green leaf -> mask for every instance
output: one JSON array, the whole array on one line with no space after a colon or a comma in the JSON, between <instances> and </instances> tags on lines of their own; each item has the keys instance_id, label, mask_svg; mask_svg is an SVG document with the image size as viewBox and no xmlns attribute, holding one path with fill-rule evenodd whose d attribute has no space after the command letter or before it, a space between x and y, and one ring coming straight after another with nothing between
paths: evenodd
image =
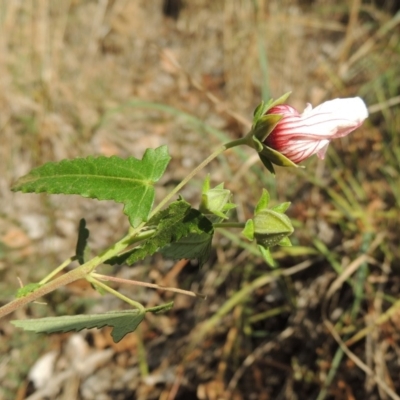
<instances>
[{"instance_id":1,"label":"green leaf","mask_svg":"<svg viewBox=\"0 0 400 400\"><path fill-rule=\"evenodd\" d=\"M119 256L107 260L106 264L121 264L126 263L130 265L137 261L144 259L147 255L151 255L168 245L192 234L208 234L211 240L213 233L213 227L211 222L201 213L197 210L191 208L190 204L181 199L170 204L168 208L158 213L148 221L147 226L156 230L156 233L148 239L141 245Z\"/></svg>"},{"instance_id":2,"label":"green leaf","mask_svg":"<svg viewBox=\"0 0 400 400\"><path fill-rule=\"evenodd\" d=\"M86 223L85 219L82 218L80 221L78 231L78 238L76 246L76 253L75 257L81 265L85 263L86 256L89 249L88 249L87 245L87 241L89 237L89 231L86 227Z\"/></svg>"},{"instance_id":3,"label":"green leaf","mask_svg":"<svg viewBox=\"0 0 400 400\"><path fill-rule=\"evenodd\" d=\"M51 162L34 169L28 174L20 178L11 189L15 191L40 193L45 192L52 194L75 194L100 200L112 200L125 204L124 211L133 227L137 227L141 222L146 220L151 210L154 200L154 185L162 176L170 160L166 145L155 149L147 149L142 160L131 157L124 159L115 156L109 157L97 157L79 158L72 160L65 160L56 163Z\"/></svg>"},{"instance_id":4,"label":"green leaf","mask_svg":"<svg viewBox=\"0 0 400 400\"><path fill-rule=\"evenodd\" d=\"M245 227L242 232L241 232L244 237L251 241L255 240L254 239L254 233L255 229L254 227L254 223L252 219L250 219L246 221Z\"/></svg>"},{"instance_id":5,"label":"green leaf","mask_svg":"<svg viewBox=\"0 0 400 400\"><path fill-rule=\"evenodd\" d=\"M270 196L268 191L265 189L263 189L262 194L259 201L258 202L255 209L255 214L259 213L262 210L267 208L270 200Z\"/></svg>"},{"instance_id":6,"label":"green leaf","mask_svg":"<svg viewBox=\"0 0 400 400\"><path fill-rule=\"evenodd\" d=\"M202 267L209 257L211 252L211 245L213 236L208 233L192 233L176 242L166 246L160 251L162 255L168 258L177 259L197 259L200 267Z\"/></svg>"},{"instance_id":7,"label":"green leaf","mask_svg":"<svg viewBox=\"0 0 400 400\"><path fill-rule=\"evenodd\" d=\"M18 290L16 296L17 298L21 298L26 296L42 286L42 284L38 283L30 283L26 285L19 289Z\"/></svg>"},{"instance_id":8,"label":"green leaf","mask_svg":"<svg viewBox=\"0 0 400 400\"><path fill-rule=\"evenodd\" d=\"M27 331L33 331L37 333L49 333L75 331L79 331L83 329L101 328L105 326L111 326L113 329L111 334L114 342L118 342L128 333L135 331L144 318L146 312L140 312L137 310L125 310L121 311L111 311L106 313L91 315L81 315L43 318L30 320L19 320L11 321L12 324Z\"/></svg>"}]
</instances>

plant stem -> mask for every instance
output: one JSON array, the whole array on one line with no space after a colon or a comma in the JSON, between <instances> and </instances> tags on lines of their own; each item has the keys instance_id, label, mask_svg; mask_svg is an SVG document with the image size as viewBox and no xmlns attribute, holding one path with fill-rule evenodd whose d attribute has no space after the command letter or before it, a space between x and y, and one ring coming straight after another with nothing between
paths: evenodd
<instances>
[{"instance_id":1,"label":"plant stem","mask_svg":"<svg viewBox=\"0 0 400 400\"><path fill-rule=\"evenodd\" d=\"M94 285L97 286L112 294L118 298L126 302L136 308L141 312L145 312L145 307L141 304L131 299L108 286L103 283L97 279L92 275L88 275L85 279Z\"/></svg>"},{"instance_id":2,"label":"plant stem","mask_svg":"<svg viewBox=\"0 0 400 400\"><path fill-rule=\"evenodd\" d=\"M60 272L64 269L73 261L74 261L74 257L71 257L66 260L58 267L49 274L38 283L41 285L43 285L49 281Z\"/></svg>"},{"instance_id":3,"label":"plant stem","mask_svg":"<svg viewBox=\"0 0 400 400\"><path fill-rule=\"evenodd\" d=\"M194 169L158 204L150 214L149 219L153 216L165 206L171 198L181 190L196 174L206 166L214 159L221 154L226 150L240 145L246 145L248 141L245 137L240 139L229 142L221 146L216 150Z\"/></svg>"},{"instance_id":4,"label":"plant stem","mask_svg":"<svg viewBox=\"0 0 400 400\"><path fill-rule=\"evenodd\" d=\"M70 271L65 274L54 279L21 298L17 298L10 302L0 308L0 318L45 295L61 287L69 284L79 279L83 279L95 269L99 265L108 259L118 254L126 248L130 243L132 239L138 231L139 227L127 235L108 249L79 267Z\"/></svg>"},{"instance_id":5,"label":"plant stem","mask_svg":"<svg viewBox=\"0 0 400 400\"><path fill-rule=\"evenodd\" d=\"M94 271L97 266L114 256L118 255L130 245L154 234L154 231L150 231L140 234L140 230L145 226L145 221L135 228L130 228L128 234L120 240L94 258L61 276L52 279L56 274L67 266L67 260L41 281L44 285L21 298L17 298L10 302L0 308L0 318L1 318L49 293L61 287L69 284L77 280L87 278ZM211 162L215 158L226 150L241 145L248 145L248 139L245 137L240 139L229 142L223 145L216 150L182 180L158 205L150 214L149 219L153 216L165 206L171 198L181 190L197 173ZM123 296L125 301L129 300L130 304L134 305L135 302ZM120 294L107 286L115 295ZM138 303L134 307L144 307Z\"/></svg>"},{"instance_id":6,"label":"plant stem","mask_svg":"<svg viewBox=\"0 0 400 400\"><path fill-rule=\"evenodd\" d=\"M245 227L245 223L237 222L223 222L219 223L214 223L213 226L215 228L243 228Z\"/></svg>"},{"instance_id":7,"label":"plant stem","mask_svg":"<svg viewBox=\"0 0 400 400\"><path fill-rule=\"evenodd\" d=\"M187 295L193 297L198 297L204 299L207 297L198 293L177 288L173 287L168 287L150 283L139 281L131 280L110 276L100 274L96 273L92 273L91 276L96 278L99 280L108 281L112 281L132 285L151 288L154 289L163 290L177 293Z\"/></svg>"},{"instance_id":8,"label":"plant stem","mask_svg":"<svg viewBox=\"0 0 400 400\"><path fill-rule=\"evenodd\" d=\"M82 278L86 275L83 273L81 268L77 268L49 282L23 297L14 299L14 300L6 304L0 308L0 318L4 317L4 316L41 297L51 292L60 287L71 283L78 279Z\"/></svg>"}]
</instances>

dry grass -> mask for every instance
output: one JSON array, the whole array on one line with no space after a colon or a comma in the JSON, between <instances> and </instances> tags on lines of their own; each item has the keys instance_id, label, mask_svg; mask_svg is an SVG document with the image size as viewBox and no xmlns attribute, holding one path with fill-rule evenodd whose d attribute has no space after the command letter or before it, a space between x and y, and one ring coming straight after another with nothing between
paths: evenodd
<instances>
[{"instance_id":1,"label":"dry grass","mask_svg":"<svg viewBox=\"0 0 400 400\"><path fill-rule=\"evenodd\" d=\"M226 1L186 0L176 20L163 15L163 5L181 3L177 1L116 0L0 1L0 288L2 302L12 298L18 286L18 277L24 282L36 281L72 254L78 221L84 216L92 233L91 244L94 253L108 245L128 227L119 206L72 197L27 195L8 191L12 182L31 168L48 161L93 154L141 156L146 148L167 144L174 159L159 189L159 197L225 137L235 138L245 133L251 113L261 98L275 97L292 90L291 103L301 110L307 101L316 104L328 98L362 95L370 106L371 118L358 132L332 146L326 163L310 160L305 173L279 169L275 180L264 171L250 152L232 153L216 162L211 169L214 182L226 181L239 205L238 216L244 219L265 185L277 201L293 201L290 213L296 222L295 247L276 253L279 266L272 272L254 253L254 249L230 231L219 233L213 258L200 272L195 265L153 259L131 269L121 268L116 275L198 290L209 295L205 302L175 296L176 307L168 315L149 318L138 335L130 335L118 345L111 344L107 331L95 331L82 335L31 336L16 330L4 319L0 326L0 399L41 398L28 383L27 374L35 360L52 349L59 357L50 379L56 389L48 398L76 398L151 399L397 399L400 392L399 365L399 253L400 74L400 17L398 1ZM100 298L84 285L74 285L47 298L47 306L33 305L17 313L17 318L116 309L121 304L107 297ZM150 305L171 299L169 295L138 289L133 298ZM197 201L201 178L183 191L187 199ZM77 360L86 363L89 377L77 367Z\"/></svg>"}]
</instances>

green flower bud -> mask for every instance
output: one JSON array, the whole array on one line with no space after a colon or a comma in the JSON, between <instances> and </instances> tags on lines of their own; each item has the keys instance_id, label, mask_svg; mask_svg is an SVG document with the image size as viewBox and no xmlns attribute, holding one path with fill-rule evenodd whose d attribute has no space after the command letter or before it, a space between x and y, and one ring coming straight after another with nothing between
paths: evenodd
<instances>
[{"instance_id":1,"label":"green flower bud","mask_svg":"<svg viewBox=\"0 0 400 400\"><path fill-rule=\"evenodd\" d=\"M258 241L256 242L264 247L271 247L278 244L281 242L288 243L284 239L293 233L294 229L289 218L285 214L269 209L265 209L258 212L253 218L254 230L254 238Z\"/></svg>"}]
</instances>

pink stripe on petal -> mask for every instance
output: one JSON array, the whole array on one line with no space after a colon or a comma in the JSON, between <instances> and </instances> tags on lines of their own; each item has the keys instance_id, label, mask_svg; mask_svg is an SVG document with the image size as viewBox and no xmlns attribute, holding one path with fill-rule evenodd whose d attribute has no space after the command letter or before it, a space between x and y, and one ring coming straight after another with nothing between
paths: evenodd
<instances>
[{"instance_id":1,"label":"pink stripe on petal","mask_svg":"<svg viewBox=\"0 0 400 400\"><path fill-rule=\"evenodd\" d=\"M338 99L328 101L313 109L309 104L301 116L295 109L287 105L281 105L274 107L267 112L267 114L280 114L284 116L278 123L272 132L265 141L266 145L280 152L295 163L298 163L316 153L320 158L324 158L325 153L331 139L333 139L346 136L361 125L368 115L368 111L362 99L358 98Z\"/></svg>"}]
</instances>

